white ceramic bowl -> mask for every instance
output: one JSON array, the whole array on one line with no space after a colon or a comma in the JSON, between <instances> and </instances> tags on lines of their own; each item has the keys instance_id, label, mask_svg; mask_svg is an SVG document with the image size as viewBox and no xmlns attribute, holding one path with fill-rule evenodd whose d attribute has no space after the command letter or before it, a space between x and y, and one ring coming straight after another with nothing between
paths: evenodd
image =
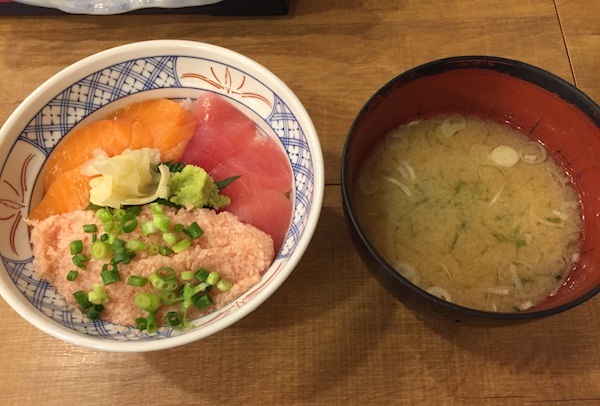
<instances>
[{"instance_id":1,"label":"white ceramic bowl","mask_svg":"<svg viewBox=\"0 0 600 406\"><path fill-rule=\"evenodd\" d=\"M294 93L277 77L261 65L233 51L207 44L187 41L161 40L125 45L92 55L64 69L39 87L11 115L0 131L0 292L9 305L30 323L51 335L77 345L101 350L131 352L151 351L185 344L211 335L231 325L257 308L284 282L300 260L311 239L321 211L324 186L323 157L318 137L310 117ZM36 187L39 173L47 157L63 136L77 124L92 121L112 110L138 100L152 98L193 99L206 91L217 93L227 98L246 113L266 133L279 140L288 155L294 174L293 203L293 218L284 243L274 262L257 285L229 305L195 321L196 328L182 332L164 329L150 336L132 327L85 319L81 313L66 310L64 301L49 284L39 279L32 265L32 254L28 229L23 219L41 197L41 188Z\"/></svg>"},{"instance_id":2,"label":"white ceramic bowl","mask_svg":"<svg viewBox=\"0 0 600 406\"><path fill-rule=\"evenodd\" d=\"M49 8L54 8L67 13L78 14L83 14L106 15L124 13L136 10L155 7L158 8L178 8L194 6L203 6L221 2L222 0L79 0L75 1L71 0L17 0L17 2L30 5Z\"/></svg>"}]
</instances>

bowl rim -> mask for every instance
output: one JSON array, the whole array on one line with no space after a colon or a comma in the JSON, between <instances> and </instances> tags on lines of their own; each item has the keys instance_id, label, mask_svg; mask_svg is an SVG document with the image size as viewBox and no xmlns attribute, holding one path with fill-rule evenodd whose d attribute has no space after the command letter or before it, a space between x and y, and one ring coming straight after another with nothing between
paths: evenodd
<instances>
[{"instance_id":1,"label":"bowl rim","mask_svg":"<svg viewBox=\"0 0 600 406\"><path fill-rule=\"evenodd\" d=\"M4 143L14 126L19 120L32 116L27 112L32 110L37 113L47 101L64 89L60 82L69 79L71 84L105 67L119 62L160 55L196 56L218 54L220 60L246 71L251 71L260 81L268 84L294 113L304 132L310 152L314 170L313 177L314 181L313 198L303 234L295 249L287 258L282 270L249 301L215 322L179 335L173 335L165 338L134 341L122 341L90 336L70 329L49 318L38 309L12 284L6 285L0 278L0 296L22 317L32 325L52 336L75 345L92 349L113 352L146 352L170 348L196 341L214 334L230 326L245 317L268 299L283 283L295 268L312 240L322 209L325 182L323 154L317 131L307 111L299 99L283 81L264 66L246 56L227 48L207 43L185 40L163 39L129 43L106 49L83 58L64 68L46 80L25 98L11 114L0 129L0 143ZM266 273L275 265L271 264ZM6 272L4 265L1 269Z\"/></svg>"},{"instance_id":2,"label":"bowl rim","mask_svg":"<svg viewBox=\"0 0 600 406\"><path fill-rule=\"evenodd\" d=\"M524 321L546 317L566 311L583 303L600 293L600 285L580 297L565 304L548 309L535 311L526 311L515 313L485 311L466 307L446 301L426 292L401 275L381 256L370 242L359 222L353 207L350 185L349 168L348 164L349 150L353 140L352 136L362 117L372 106L377 105L380 96L415 79L441 74L448 71L463 69L475 69L490 70L508 75L535 85L558 95L561 99L577 108L598 127L600 127L600 106L582 91L570 83L549 71L521 61L496 56L474 55L464 55L438 59L414 67L394 77L377 90L364 104L351 124L343 147L341 171L342 202L351 225L356 231L358 237L371 256L382 266L388 276L393 279L394 284L399 284L417 294L454 313L462 314L475 319L485 319L503 321Z\"/></svg>"}]
</instances>

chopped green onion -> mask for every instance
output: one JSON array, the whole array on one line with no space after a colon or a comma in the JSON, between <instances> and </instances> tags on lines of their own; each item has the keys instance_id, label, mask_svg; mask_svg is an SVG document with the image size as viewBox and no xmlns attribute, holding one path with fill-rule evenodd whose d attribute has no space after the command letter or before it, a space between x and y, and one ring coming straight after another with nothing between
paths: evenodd
<instances>
[{"instance_id":1,"label":"chopped green onion","mask_svg":"<svg viewBox=\"0 0 600 406\"><path fill-rule=\"evenodd\" d=\"M93 234L91 239L92 243L97 241L98 237L97 234Z\"/></svg>"},{"instance_id":2,"label":"chopped green onion","mask_svg":"<svg viewBox=\"0 0 600 406\"><path fill-rule=\"evenodd\" d=\"M159 204L155 202L149 204L150 208L154 214L164 214L164 212Z\"/></svg>"},{"instance_id":3,"label":"chopped green onion","mask_svg":"<svg viewBox=\"0 0 600 406\"><path fill-rule=\"evenodd\" d=\"M172 249L174 253L179 253L191 246L191 241L188 239L184 238L172 246Z\"/></svg>"},{"instance_id":4,"label":"chopped green onion","mask_svg":"<svg viewBox=\"0 0 600 406\"><path fill-rule=\"evenodd\" d=\"M138 317L140 318L136 318L135 322L136 324L136 328L137 328L142 331L147 329L148 320L144 317Z\"/></svg>"},{"instance_id":5,"label":"chopped green onion","mask_svg":"<svg viewBox=\"0 0 600 406\"><path fill-rule=\"evenodd\" d=\"M213 301L207 293L203 293L205 294L198 294L192 297L192 302L196 308L200 310L208 306L212 305Z\"/></svg>"},{"instance_id":6,"label":"chopped green onion","mask_svg":"<svg viewBox=\"0 0 600 406\"><path fill-rule=\"evenodd\" d=\"M155 289L163 291L173 291L177 289L178 285L176 280L165 280L161 278L156 273L151 275L150 275L148 279Z\"/></svg>"},{"instance_id":7,"label":"chopped green onion","mask_svg":"<svg viewBox=\"0 0 600 406\"><path fill-rule=\"evenodd\" d=\"M137 216L141 213L141 206L128 206L126 210L127 213L131 213Z\"/></svg>"},{"instance_id":8,"label":"chopped green onion","mask_svg":"<svg viewBox=\"0 0 600 406\"><path fill-rule=\"evenodd\" d=\"M109 235L105 233L100 236L100 241L104 242L108 240L109 239Z\"/></svg>"},{"instance_id":9,"label":"chopped green onion","mask_svg":"<svg viewBox=\"0 0 600 406\"><path fill-rule=\"evenodd\" d=\"M153 223L156 228L165 233L170 231L170 218L164 214L159 213L154 215L153 219Z\"/></svg>"},{"instance_id":10,"label":"chopped green onion","mask_svg":"<svg viewBox=\"0 0 600 406\"><path fill-rule=\"evenodd\" d=\"M83 252L83 242L80 240L75 240L70 243L70 251L71 255L75 255L80 254Z\"/></svg>"},{"instance_id":11,"label":"chopped green onion","mask_svg":"<svg viewBox=\"0 0 600 406\"><path fill-rule=\"evenodd\" d=\"M153 221L149 220L142 223L141 224L142 235L145 236L156 233L158 230L154 224Z\"/></svg>"},{"instance_id":12,"label":"chopped green onion","mask_svg":"<svg viewBox=\"0 0 600 406\"><path fill-rule=\"evenodd\" d=\"M99 316L103 309L103 305L101 304L97 304L91 307L90 307L86 314L89 319L94 320L98 319Z\"/></svg>"},{"instance_id":13,"label":"chopped green onion","mask_svg":"<svg viewBox=\"0 0 600 406\"><path fill-rule=\"evenodd\" d=\"M156 330L156 324L155 320L156 312L154 311L149 311L149 314L147 320L147 324L146 331L149 333L154 333Z\"/></svg>"},{"instance_id":14,"label":"chopped green onion","mask_svg":"<svg viewBox=\"0 0 600 406\"><path fill-rule=\"evenodd\" d=\"M94 290L89 292L88 295L88 299L91 303L96 305L100 304L104 304L108 302L109 301L109 297L104 288L104 286L100 285L95 285Z\"/></svg>"},{"instance_id":15,"label":"chopped green onion","mask_svg":"<svg viewBox=\"0 0 600 406\"><path fill-rule=\"evenodd\" d=\"M69 281L73 281L77 278L79 273L75 270L70 270L72 271L69 271L66 277L66 280Z\"/></svg>"},{"instance_id":16,"label":"chopped green onion","mask_svg":"<svg viewBox=\"0 0 600 406\"><path fill-rule=\"evenodd\" d=\"M115 209L113 212L113 218L120 221L125 215L127 212L123 209Z\"/></svg>"},{"instance_id":17,"label":"chopped green onion","mask_svg":"<svg viewBox=\"0 0 600 406\"><path fill-rule=\"evenodd\" d=\"M199 269L195 276L198 281L202 282L206 282L207 279L209 275L209 271L208 271L204 268L200 268L202 269Z\"/></svg>"},{"instance_id":18,"label":"chopped green onion","mask_svg":"<svg viewBox=\"0 0 600 406\"><path fill-rule=\"evenodd\" d=\"M120 225L123 231L127 233L134 231L138 224L138 221L135 214L134 214L130 212L129 213L125 213L120 220Z\"/></svg>"},{"instance_id":19,"label":"chopped green onion","mask_svg":"<svg viewBox=\"0 0 600 406\"><path fill-rule=\"evenodd\" d=\"M151 293L139 293L134 297L134 302L137 307L143 310L150 312L155 312L160 305L160 299L158 295Z\"/></svg>"},{"instance_id":20,"label":"chopped green onion","mask_svg":"<svg viewBox=\"0 0 600 406\"><path fill-rule=\"evenodd\" d=\"M197 223L198 222L194 222L183 232L186 233L191 239L196 239L202 236L204 232L201 228Z\"/></svg>"},{"instance_id":21,"label":"chopped green onion","mask_svg":"<svg viewBox=\"0 0 600 406\"><path fill-rule=\"evenodd\" d=\"M183 300L183 298L177 295L175 292L171 291L166 291L161 294L161 299L162 303L166 306L170 306L179 301Z\"/></svg>"},{"instance_id":22,"label":"chopped green onion","mask_svg":"<svg viewBox=\"0 0 600 406\"><path fill-rule=\"evenodd\" d=\"M168 247L166 246L161 246L159 249L159 254L163 256L167 256L174 252Z\"/></svg>"},{"instance_id":23,"label":"chopped green onion","mask_svg":"<svg viewBox=\"0 0 600 406\"><path fill-rule=\"evenodd\" d=\"M92 306L92 303L89 301L88 296L86 293L80 290L81 291L74 292L73 295L78 304L82 309L86 309Z\"/></svg>"},{"instance_id":24,"label":"chopped green onion","mask_svg":"<svg viewBox=\"0 0 600 406\"><path fill-rule=\"evenodd\" d=\"M124 251L119 251L114 253L113 260L112 258L113 263L118 264L122 263L125 264L129 264L134 257L136 256L135 252L123 250Z\"/></svg>"},{"instance_id":25,"label":"chopped green onion","mask_svg":"<svg viewBox=\"0 0 600 406\"><path fill-rule=\"evenodd\" d=\"M130 275L132 276L129 276L126 283L132 286L143 287L148 283L148 279L145 277L138 276L134 275Z\"/></svg>"},{"instance_id":26,"label":"chopped green onion","mask_svg":"<svg viewBox=\"0 0 600 406\"><path fill-rule=\"evenodd\" d=\"M123 251L125 248L125 246L126 242L124 240L117 238L112 242L112 248L115 252L119 251Z\"/></svg>"},{"instance_id":27,"label":"chopped green onion","mask_svg":"<svg viewBox=\"0 0 600 406\"><path fill-rule=\"evenodd\" d=\"M227 279L223 278L217 282L216 286L220 291L225 292L229 290L233 287L233 282Z\"/></svg>"},{"instance_id":28,"label":"chopped green onion","mask_svg":"<svg viewBox=\"0 0 600 406\"><path fill-rule=\"evenodd\" d=\"M185 227L183 224L179 223L173 226L173 230L176 232L180 232L184 231Z\"/></svg>"},{"instance_id":29,"label":"chopped green onion","mask_svg":"<svg viewBox=\"0 0 600 406\"><path fill-rule=\"evenodd\" d=\"M109 211L108 209L102 208L103 209L99 209L96 213L96 217L98 217L104 225L111 224L112 226L113 217Z\"/></svg>"},{"instance_id":30,"label":"chopped green onion","mask_svg":"<svg viewBox=\"0 0 600 406\"><path fill-rule=\"evenodd\" d=\"M76 266L81 269L86 269L86 267L84 263L85 262L89 261L89 259L87 255L83 254L75 254L77 255L73 255L72 260L75 266Z\"/></svg>"},{"instance_id":31,"label":"chopped green onion","mask_svg":"<svg viewBox=\"0 0 600 406\"><path fill-rule=\"evenodd\" d=\"M110 245L106 242L99 240L101 241L96 241L92 243L91 248L91 255L93 259L98 260L105 259L109 257L112 253L112 249Z\"/></svg>"},{"instance_id":32,"label":"chopped green onion","mask_svg":"<svg viewBox=\"0 0 600 406\"><path fill-rule=\"evenodd\" d=\"M124 247L129 250L136 251L142 251L148 248L148 244L145 243L136 239L128 240Z\"/></svg>"},{"instance_id":33,"label":"chopped green onion","mask_svg":"<svg viewBox=\"0 0 600 406\"><path fill-rule=\"evenodd\" d=\"M93 233L97 232L97 228L96 224L85 224L87 225L83 225L83 231L86 233Z\"/></svg>"},{"instance_id":34,"label":"chopped green onion","mask_svg":"<svg viewBox=\"0 0 600 406\"><path fill-rule=\"evenodd\" d=\"M179 329L183 327L183 319L181 315L177 312L176 311L172 311L167 313L165 317L165 321L169 327L170 327L174 329Z\"/></svg>"},{"instance_id":35,"label":"chopped green onion","mask_svg":"<svg viewBox=\"0 0 600 406\"><path fill-rule=\"evenodd\" d=\"M177 274L175 270L171 267L165 266L160 268L156 271L156 275L160 278L165 281L169 281L176 280L177 278Z\"/></svg>"},{"instance_id":36,"label":"chopped green onion","mask_svg":"<svg viewBox=\"0 0 600 406\"><path fill-rule=\"evenodd\" d=\"M162 234L162 238L165 243L172 246L173 245L177 242L177 236L175 233L165 232Z\"/></svg>"},{"instance_id":37,"label":"chopped green onion","mask_svg":"<svg viewBox=\"0 0 600 406\"><path fill-rule=\"evenodd\" d=\"M211 272L210 272L205 282L211 285L216 285L217 283L220 279L220 275L218 272L215 271Z\"/></svg>"},{"instance_id":38,"label":"chopped green onion","mask_svg":"<svg viewBox=\"0 0 600 406\"><path fill-rule=\"evenodd\" d=\"M108 285L117 282L121 280L119 272L116 270L110 270L112 271L107 271L101 272L101 278L104 285Z\"/></svg>"},{"instance_id":39,"label":"chopped green onion","mask_svg":"<svg viewBox=\"0 0 600 406\"><path fill-rule=\"evenodd\" d=\"M195 277L195 273L192 271L182 271L180 275L182 280L191 280Z\"/></svg>"},{"instance_id":40,"label":"chopped green onion","mask_svg":"<svg viewBox=\"0 0 600 406\"><path fill-rule=\"evenodd\" d=\"M156 244L151 244L148 248L148 252L153 255L155 255L159 253L160 249L160 245Z\"/></svg>"}]
</instances>

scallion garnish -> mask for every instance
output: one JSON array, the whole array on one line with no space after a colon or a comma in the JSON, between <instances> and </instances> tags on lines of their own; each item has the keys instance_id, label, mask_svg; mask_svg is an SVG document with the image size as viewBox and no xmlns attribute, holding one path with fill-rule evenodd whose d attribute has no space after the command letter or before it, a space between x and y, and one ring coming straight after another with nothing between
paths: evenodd
<instances>
[{"instance_id":1,"label":"scallion garnish","mask_svg":"<svg viewBox=\"0 0 600 406\"><path fill-rule=\"evenodd\" d=\"M185 227L183 224L179 223L173 226L173 231L177 232L181 232L184 231Z\"/></svg>"},{"instance_id":2,"label":"scallion garnish","mask_svg":"<svg viewBox=\"0 0 600 406\"><path fill-rule=\"evenodd\" d=\"M80 290L81 291L74 292L73 295L78 304L81 309L86 309L92 306L92 303L89 301L88 296L86 293Z\"/></svg>"},{"instance_id":3,"label":"scallion garnish","mask_svg":"<svg viewBox=\"0 0 600 406\"><path fill-rule=\"evenodd\" d=\"M134 302L137 307L143 310L150 312L155 312L160 305L160 299L158 295L151 293L139 293L134 297Z\"/></svg>"},{"instance_id":4,"label":"scallion garnish","mask_svg":"<svg viewBox=\"0 0 600 406\"><path fill-rule=\"evenodd\" d=\"M99 316L103 309L103 305L99 304L98 304L89 308L89 309L86 314L89 319L94 320L98 319Z\"/></svg>"},{"instance_id":5,"label":"scallion garnish","mask_svg":"<svg viewBox=\"0 0 600 406\"><path fill-rule=\"evenodd\" d=\"M75 281L79 274L78 271L74 270L70 270L72 271L69 271L66 277L66 280L69 281Z\"/></svg>"},{"instance_id":6,"label":"scallion garnish","mask_svg":"<svg viewBox=\"0 0 600 406\"><path fill-rule=\"evenodd\" d=\"M132 286L143 287L148 283L148 279L145 277L133 275L132 275L130 276L129 276L126 283Z\"/></svg>"},{"instance_id":7,"label":"scallion garnish","mask_svg":"<svg viewBox=\"0 0 600 406\"><path fill-rule=\"evenodd\" d=\"M80 254L83 252L83 244L82 240L75 240L70 243L70 251L71 255L75 255Z\"/></svg>"},{"instance_id":8,"label":"scallion garnish","mask_svg":"<svg viewBox=\"0 0 600 406\"><path fill-rule=\"evenodd\" d=\"M170 219L167 215L159 213L155 213L153 219L153 223L156 228L161 231L165 233L166 233L170 231Z\"/></svg>"},{"instance_id":9,"label":"scallion garnish","mask_svg":"<svg viewBox=\"0 0 600 406\"><path fill-rule=\"evenodd\" d=\"M173 252L169 247L165 246L161 246L159 249L159 254L163 256L167 256L173 253Z\"/></svg>"},{"instance_id":10,"label":"scallion garnish","mask_svg":"<svg viewBox=\"0 0 600 406\"><path fill-rule=\"evenodd\" d=\"M104 285L109 285L109 284L121 281L121 278L119 273L118 270L109 270L111 271L107 271L101 272L101 278Z\"/></svg>"},{"instance_id":11,"label":"scallion garnish","mask_svg":"<svg viewBox=\"0 0 600 406\"><path fill-rule=\"evenodd\" d=\"M96 260L100 260L108 258L112 254L112 250L111 245L104 241L100 241L96 240L98 241L93 242L91 246L91 254L92 258Z\"/></svg>"},{"instance_id":12,"label":"scallion garnish","mask_svg":"<svg viewBox=\"0 0 600 406\"><path fill-rule=\"evenodd\" d=\"M86 269L86 267L85 262L89 261L89 257L87 255L83 254L77 254L72 256L72 261L74 265L81 269Z\"/></svg>"},{"instance_id":13,"label":"scallion garnish","mask_svg":"<svg viewBox=\"0 0 600 406\"><path fill-rule=\"evenodd\" d=\"M220 279L220 275L218 272L214 271L210 272L206 279L206 283L207 283L214 286L215 285L217 284Z\"/></svg>"},{"instance_id":14,"label":"scallion garnish","mask_svg":"<svg viewBox=\"0 0 600 406\"><path fill-rule=\"evenodd\" d=\"M195 276L198 281L201 282L206 282L207 279L210 273L209 271L204 268L202 268L197 271Z\"/></svg>"},{"instance_id":15,"label":"scallion garnish","mask_svg":"<svg viewBox=\"0 0 600 406\"><path fill-rule=\"evenodd\" d=\"M188 235L190 238L195 239L199 238L203 235L203 231L199 225L198 226L197 222L194 222L189 225L187 229L184 230L184 233Z\"/></svg>"},{"instance_id":16,"label":"scallion garnish","mask_svg":"<svg viewBox=\"0 0 600 406\"><path fill-rule=\"evenodd\" d=\"M147 329L147 323L148 325L147 318L143 317L139 317L140 318L136 318L135 322L136 324L136 328L137 328L142 331Z\"/></svg>"},{"instance_id":17,"label":"scallion garnish","mask_svg":"<svg viewBox=\"0 0 600 406\"><path fill-rule=\"evenodd\" d=\"M109 297L104 288L104 286L100 285L94 285L94 289L88 293L88 299L93 305L103 304L107 303L109 301Z\"/></svg>"},{"instance_id":18,"label":"scallion garnish","mask_svg":"<svg viewBox=\"0 0 600 406\"><path fill-rule=\"evenodd\" d=\"M162 292L161 297L161 302L166 306L170 306L177 302L178 302L184 299L182 297L177 295L174 291L165 291L167 292Z\"/></svg>"},{"instance_id":19,"label":"scallion garnish","mask_svg":"<svg viewBox=\"0 0 600 406\"><path fill-rule=\"evenodd\" d=\"M233 282L227 279L223 278L217 282L216 286L220 291L225 292L229 290L233 287Z\"/></svg>"},{"instance_id":20,"label":"scallion garnish","mask_svg":"<svg viewBox=\"0 0 600 406\"><path fill-rule=\"evenodd\" d=\"M204 308L213 304L213 302L208 293L204 293L202 294L198 294L193 296L192 298L192 302L196 308L200 310Z\"/></svg>"},{"instance_id":21,"label":"scallion garnish","mask_svg":"<svg viewBox=\"0 0 600 406\"><path fill-rule=\"evenodd\" d=\"M174 253L179 253L191 246L191 242L189 239L185 238L176 243L171 247Z\"/></svg>"},{"instance_id":22,"label":"scallion garnish","mask_svg":"<svg viewBox=\"0 0 600 406\"><path fill-rule=\"evenodd\" d=\"M162 234L162 238L164 242L170 246L176 244L177 240L177 236L175 233L167 232L163 232Z\"/></svg>"},{"instance_id":23,"label":"scallion garnish","mask_svg":"<svg viewBox=\"0 0 600 406\"><path fill-rule=\"evenodd\" d=\"M171 311L166 314L165 318L165 322L166 322L168 326L174 329L181 329L184 325L184 321L182 317L178 312L174 311Z\"/></svg>"},{"instance_id":24,"label":"scallion garnish","mask_svg":"<svg viewBox=\"0 0 600 406\"><path fill-rule=\"evenodd\" d=\"M149 220L142 223L141 224L142 235L145 236L152 234L153 234L159 231L154 224L153 221Z\"/></svg>"},{"instance_id":25,"label":"scallion garnish","mask_svg":"<svg viewBox=\"0 0 600 406\"><path fill-rule=\"evenodd\" d=\"M138 221L135 214L130 212L127 212L121 217L120 222L121 229L126 233L130 233L130 232L134 231L138 224Z\"/></svg>"},{"instance_id":26,"label":"scallion garnish","mask_svg":"<svg viewBox=\"0 0 600 406\"><path fill-rule=\"evenodd\" d=\"M97 232L97 228L96 224L85 224L87 225L83 225L83 231L86 233L93 233Z\"/></svg>"},{"instance_id":27,"label":"scallion garnish","mask_svg":"<svg viewBox=\"0 0 600 406\"><path fill-rule=\"evenodd\" d=\"M192 271L182 271L180 275L181 279L186 281L194 279L195 275L196 274Z\"/></svg>"},{"instance_id":28,"label":"scallion garnish","mask_svg":"<svg viewBox=\"0 0 600 406\"><path fill-rule=\"evenodd\" d=\"M148 248L148 244L145 243L136 239L133 239L126 242L125 247L126 249L134 251L142 251Z\"/></svg>"}]
</instances>

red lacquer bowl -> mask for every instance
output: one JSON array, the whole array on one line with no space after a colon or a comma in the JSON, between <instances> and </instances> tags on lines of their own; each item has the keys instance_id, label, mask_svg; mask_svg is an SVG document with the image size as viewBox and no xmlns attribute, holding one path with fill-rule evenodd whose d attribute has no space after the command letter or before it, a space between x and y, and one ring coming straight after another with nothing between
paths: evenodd
<instances>
[{"instance_id":1,"label":"red lacquer bowl","mask_svg":"<svg viewBox=\"0 0 600 406\"><path fill-rule=\"evenodd\" d=\"M347 225L361 258L375 278L396 298L416 310L458 321L514 321L535 319L564 311L588 300L600 291L600 107L578 89L549 72L518 61L486 56L466 56L439 60L416 67L394 78L371 97L359 113L349 130L342 160L342 195ZM564 284L557 293L538 305L525 311L512 313L494 313L465 308L437 298L416 287L394 270L377 252L366 237L355 214L353 201L359 170L374 148L388 132L402 124L444 113L456 113L475 116L507 124L545 146L548 152L565 170L579 194L582 203L584 224L581 256Z\"/></svg>"}]
</instances>

